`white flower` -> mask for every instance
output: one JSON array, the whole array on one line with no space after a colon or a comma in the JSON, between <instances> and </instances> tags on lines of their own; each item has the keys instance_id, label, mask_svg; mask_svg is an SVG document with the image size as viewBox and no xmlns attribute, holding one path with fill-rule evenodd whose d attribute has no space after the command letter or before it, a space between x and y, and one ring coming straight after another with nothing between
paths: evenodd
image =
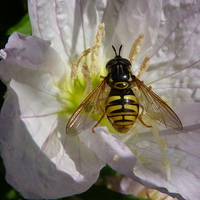
<instances>
[{"instance_id":1,"label":"white flower","mask_svg":"<svg viewBox=\"0 0 200 200\"><path fill-rule=\"evenodd\" d=\"M34 199L45 198L59 198L83 192L89 188L97 179L101 168L107 163L115 170L151 188L155 188L180 199L199 199L199 168L200 160L199 156L200 148L198 144L200 140L199 129L199 85L199 46L198 42L199 22L199 4L194 2L165 1L162 6L160 1L151 2L147 1L75 1L59 0L53 1L29 0L29 11L34 36L26 36L15 32L10 38L4 50L0 54L3 59L0 63L0 74L8 89L1 113L1 131L0 135L1 153L6 169L6 180L25 197ZM105 23L105 35L103 39L98 69L101 73L107 61L114 57L111 46L119 47L122 43L123 47L122 56L127 58L133 43L140 33L144 34L141 50L134 63L133 72L137 71L145 56L150 53L152 57L148 71L141 77L146 83L150 83L157 94L164 95L183 122L184 128L183 133L173 133L169 131L160 131L166 143L165 153L170 164L171 175L170 180L166 181L166 172L162 165L163 159L151 132L147 129L138 131L138 124L135 130L139 132L139 137L132 137L125 143L114 134L109 133L106 127L99 127L95 129L95 135L90 129L75 137L68 137L65 132L65 127L68 119L78 105L86 87L80 71L76 80L70 80L71 68L78 56L86 49L92 47L98 26L101 22ZM137 162L133 152L138 157Z\"/></svg>"}]
</instances>

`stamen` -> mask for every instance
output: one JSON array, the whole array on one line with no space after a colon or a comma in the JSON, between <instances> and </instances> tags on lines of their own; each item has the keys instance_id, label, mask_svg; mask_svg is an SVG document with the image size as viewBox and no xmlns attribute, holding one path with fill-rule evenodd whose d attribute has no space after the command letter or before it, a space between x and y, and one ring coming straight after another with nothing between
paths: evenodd
<instances>
[{"instance_id":1,"label":"stamen","mask_svg":"<svg viewBox=\"0 0 200 200\"><path fill-rule=\"evenodd\" d=\"M90 71L87 64L85 62L82 67L82 72L85 78L87 87L85 91L85 94L89 94L92 90L92 84L90 75Z\"/></svg>"},{"instance_id":2,"label":"stamen","mask_svg":"<svg viewBox=\"0 0 200 200\"><path fill-rule=\"evenodd\" d=\"M125 143L131 139L131 138L135 136L136 137L138 137L138 133L136 129L135 129L134 128L136 127L133 128L130 130L132 131L127 132L129 133L123 134L124 135L120 136L121 140ZM133 130L134 129L135 130L134 131L131 130Z\"/></svg>"},{"instance_id":3,"label":"stamen","mask_svg":"<svg viewBox=\"0 0 200 200\"><path fill-rule=\"evenodd\" d=\"M141 155L137 156L136 156L139 163L143 165L148 165L152 164L152 161L148 161L146 157L147 156Z\"/></svg>"},{"instance_id":4,"label":"stamen","mask_svg":"<svg viewBox=\"0 0 200 200\"><path fill-rule=\"evenodd\" d=\"M131 49L129 56L129 60L133 65L134 60L136 56L140 51L141 42L142 42L144 35L145 34L140 34L139 36L134 43Z\"/></svg>"},{"instance_id":5,"label":"stamen","mask_svg":"<svg viewBox=\"0 0 200 200\"><path fill-rule=\"evenodd\" d=\"M147 55L143 61L141 66L138 72L137 78L140 79L141 75L145 72L146 72L146 71L148 68L148 63L150 59L150 55Z\"/></svg>"},{"instance_id":6,"label":"stamen","mask_svg":"<svg viewBox=\"0 0 200 200\"><path fill-rule=\"evenodd\" d=\"M165 140L161 139L159 135L159 131L157 127L153 121L151 119L152 124L151 122L152 129L153 130L151 130L154 135L154 137L158 146L163 160L162 167L165 168L166 172L167 180L169 181L171 176L170 163L167 158L167 156L165 151L166 143L165 145Z\"/></svg>"},{"instance_id":7,"label":"stamen","mask_svg":"<svg viewBox=\"0 0 200 200\"><path fill-rule=\"evenodd\" d=\"M102 45L102 39L105 32L105 25L106 24L102 23L98 26L98 30L97 34L95 38L93 47L91 49L91 61L92 61L91 65L91 69L92 73L94 73L98 70L95 69L97 69L98 61L98 57L100 53L101 43Z\"/></svg>"},{"instance_id":8,"label":"stamen","mask_svg":"<svg viewBox=\"0 0 200 200\"><path fill-rule=\"evenodd\" d=\"M169 106L171 107L172 106L171 103L171 101L170 103L164 95L163 94L160 98Z\"/></svg>"},{"instance_id":9,"label":"stamen","mask_svg":"<svg viewBox=\"0 0 200 200\"><path fill-rule=\"evenodd\" d=\"M78 67L83 57L86 57L91 51L91 49L89 48L85 50L78 56L78 57L74 63L72 67L71 76L72 81L75 77L77 73Z\"/></svg>"}]
</instances>

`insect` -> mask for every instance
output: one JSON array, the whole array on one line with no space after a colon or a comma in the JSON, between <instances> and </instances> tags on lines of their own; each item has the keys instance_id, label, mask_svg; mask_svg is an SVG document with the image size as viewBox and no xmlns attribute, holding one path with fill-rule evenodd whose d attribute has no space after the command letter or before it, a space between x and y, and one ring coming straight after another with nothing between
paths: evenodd
<instances>
[{"instance_id":1,"label":"insect","mask_svg":"<svg viewBox=\"0 0 200 200\"><path fill-rule=\"evenodd\" d=\"M121 52L122 44L119 49L119 53L117 55L116 49L112 46L115 53L115 57L107 62L106 66L107 74L99 84L88 96L80 105L71 117L68 122L66 128L66 133L70 135L70 136L74 136L80 133L90 127L93 127L92 130L94 133L94 128L100 123L102 119L106 116L116 131L121 133L125 133L129 131L138 118L142 123L148 127L150 127L143 122L141 117L144 111L156 122L170 130L176 131L180 131L183 129L181 121L172 109L157 95L153 91L134 75L131 72L131 64L129 60L121 57L120 52ZM94 119L98 117L99 118L97 122ZM140 108L143 112L138 112ZM132 89L136 86L137 90Z\"/></svg>"}]
</instances>

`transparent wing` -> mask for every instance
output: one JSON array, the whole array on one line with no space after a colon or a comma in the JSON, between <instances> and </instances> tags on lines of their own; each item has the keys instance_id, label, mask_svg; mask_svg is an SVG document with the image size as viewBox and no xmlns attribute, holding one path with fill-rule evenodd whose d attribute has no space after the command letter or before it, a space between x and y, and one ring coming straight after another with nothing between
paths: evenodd
<instances>
[{"instance_id":1,"label":"transparent wing","mask_svg":"<svg viewBox=\"0 0 200 200\"><path fill-rule=\"evenodd\" d=\"M88 96L80 105L70 118L66 126L66 132L69 136L73 136L77 135L88 128L94 126L97 122L98 120L104 112L105 108L104 104L107 97L110 91L110 87L109 87L104 79Z\"/></svg>"},{"instance_id":2,"label":"transparent wing","mask_svg":"<svg viewBox=\"0 0 200 200\"><path fill-rule=\"evenodd\" d=\"M167 128L176 132L183 130L182 124L179 118L173 110L157 95L148 87L141 81L137 78L133 76L133 84L137 86L138 87L138 91L135 92L136 97L138 98L139 104L141 104L147 113L154 121Z\"/></svg>"}]
</instances>

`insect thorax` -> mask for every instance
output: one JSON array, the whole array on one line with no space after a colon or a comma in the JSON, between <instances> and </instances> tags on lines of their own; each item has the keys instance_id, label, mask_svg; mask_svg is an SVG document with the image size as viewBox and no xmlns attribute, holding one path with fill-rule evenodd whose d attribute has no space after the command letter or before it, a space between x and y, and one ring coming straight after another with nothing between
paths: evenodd
<instances>
[{"instance_id":1,"label":"insect thorax","mask_svg":"<svg viewBox=\"0 0 200 200\"><path fill-rule=\"evenodd\" d=\"M122 89L122 90L128 88L130 86L132 79L132 75L130 71L130 67L126 65L117 63L119 64L116 64L110 68L110 71L108 75L108 84L109 84L111 88Z\"/></svg>"}]
</instances>

